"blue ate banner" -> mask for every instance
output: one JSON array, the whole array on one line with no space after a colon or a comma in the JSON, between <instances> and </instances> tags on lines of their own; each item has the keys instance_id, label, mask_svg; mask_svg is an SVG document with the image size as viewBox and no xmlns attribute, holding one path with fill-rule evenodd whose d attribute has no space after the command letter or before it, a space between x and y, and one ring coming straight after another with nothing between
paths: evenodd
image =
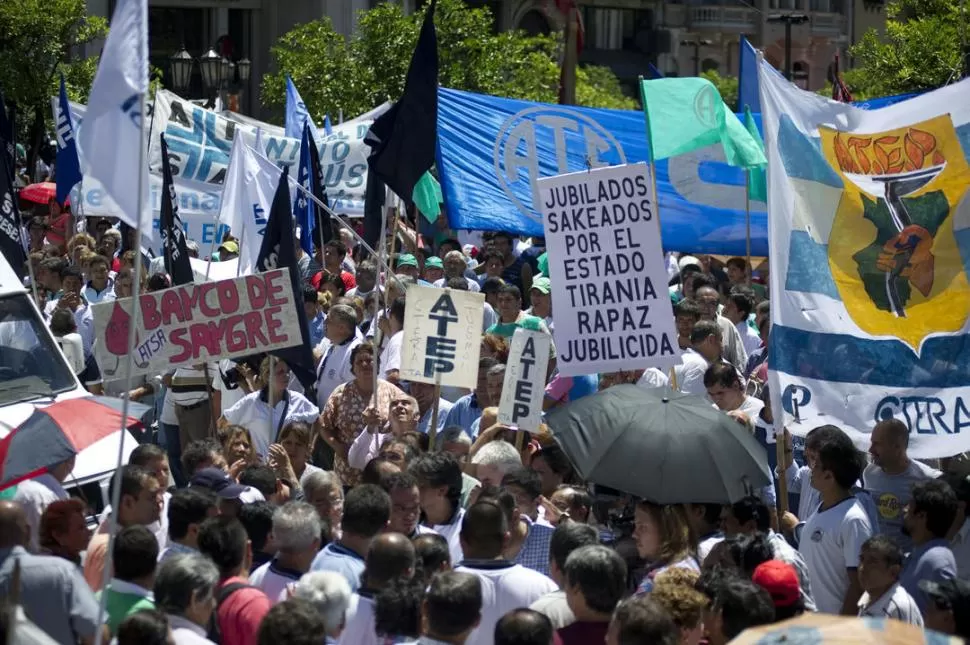
<instances>
[{"instance_id":1,"label":"blue ate banner","mask_svg":"<svg viewBox=\"0 0 970 645\"><path fill-rule=\"evenodd\" d=\"M543 235L542 218L533 203L538 178L601 167L649 160L643 112L555 105L495 97L443 88L439 90L437 163L450 227L458 229L499 230L528 235ZM738 255L745 254L746 226L744 170L727 165L720 143L655 163L663 249L668 251ZM752 255L765 256L768 252L766 203L753 200L750 205Z\"/></svg>"}]
</instances>

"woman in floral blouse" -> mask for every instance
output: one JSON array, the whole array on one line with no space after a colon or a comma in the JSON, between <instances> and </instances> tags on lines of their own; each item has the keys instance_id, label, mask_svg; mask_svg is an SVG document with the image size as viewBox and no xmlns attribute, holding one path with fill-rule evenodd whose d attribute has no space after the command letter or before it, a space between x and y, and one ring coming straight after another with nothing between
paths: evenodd
<instances>
[{"instance_id":1,"label":"woman in floral blouse","mask_svg":"<svg viewBox=\"0 0 970 645\"><path fill-rule=\"evenodd\" d=\"M373 404L381 416L381 427L386 423L391 401L398 388L386 380L378 380L376 402L373 403L374 394L373 365L375 351L372 342L363 342L351 351L351 366L354 379L337 387L329 397L321 417L321 438L335 451L334 468L345 486L354 486L360 481L360 471L349 467L346 460L350 446L365 425L362 412Z\"/></svg>"}]
</instances>

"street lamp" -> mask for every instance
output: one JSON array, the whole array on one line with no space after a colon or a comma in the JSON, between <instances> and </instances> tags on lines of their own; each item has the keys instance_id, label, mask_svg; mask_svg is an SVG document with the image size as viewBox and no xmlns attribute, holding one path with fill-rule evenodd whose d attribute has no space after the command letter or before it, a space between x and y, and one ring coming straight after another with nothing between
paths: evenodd
<instances>
[{"instance_id":1,"label":"street lamp","mask_svg":"<svg viewBox=\"0 0 970 645\"><path fill-rule=\"evenodd\" d=\"M694 48L694 54L693 58L694 64L694 76L700 76L700 56L699 51L701 46L709 46L713 44L713 41L706 39L685 39L680 41L681 46L689 46Z\"/></svg>"},{"instance_id":2,"label":"street lamp","mask_svg":"<svg viewBox=\"0 0 970 645\"><path fill-rule=\"evenodd\" d=\"M766 17L767 22L773 24L777 24L781 23L785 25L785 52L784 75L789 81L792 80L791 42L791 31L792 25L798 25L803 24L809 21L809 15L798 13L789 13L787 14L771 14Z\"/></svg>"},{"instance_id":3,"label":"street lamp","mask_svg":"<svg viewBox=\"0 0 970 645\"><path fill-rule=\"evenodd\" d=\"M218 89L222 81L222 57L212 49L210 49L198 59L204 87L208 93L212 93Z\"/></svg>"},{"instance_id":4,"label":"street lamp","mask_svg":"<svg viewBox=\"0 0 970 645\"><path fill-rule=\"evenodd\" d=\"M242 58L235 64L238 71L239 81L242 86L248 83L250 77L252 62L247 58Z\"/></svg>"},{"instance_id":5,"label":"street lamp","mask_svg":"<svg viewBox=\"0 0 970 645\"><path fill-rule=\"evenodd\" d=\"M177 52L170 57L170 71L173 85L176 91L181 92L185 91L189 86L194 65L194 60L183 44L178 52Z\"/></svg>"}]
</instances>

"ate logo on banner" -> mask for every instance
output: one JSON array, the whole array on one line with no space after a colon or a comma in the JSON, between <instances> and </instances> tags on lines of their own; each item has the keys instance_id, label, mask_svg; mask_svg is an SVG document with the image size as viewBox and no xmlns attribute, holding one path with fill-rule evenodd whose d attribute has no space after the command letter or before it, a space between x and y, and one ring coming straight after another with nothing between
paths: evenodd
<instances>
[{"instance_id":1,"label":"ate logo on banner","mask_svg":"<svg viewBox=\"0 0 970 645\"><path fill-rule=\"evenodd\" d=\"M458 314L451 296L446 291L436 302L427 316L436 322L436 335L427 337L424 368L425 376L432 377L437 373L446 373L454 371L455 367L454 360L456 356L457 340L448 337L448 324L457 323L459 319Z\"/></svg>"},{"instance_id":2,"label":"ate logo on banner","mask_svg":"<svg viewBox=\"0 0 970 645\"><path fill-rule=\"evenodd\" d=\"M627 163L623 148L612 134L593 119L577 111L551 107L535 107L520 111L507 119L500 128L493 150L494 167L500 186L508 197L524 215L538 222L533 205L522 202L516 194L538 195L537 180L541 178L587 169ZM549 147L555 148L556 167L540 167L538 149ZM581 146L579 159L585 159L585 167L569 163L571 148Z\"/></svg>"},{"instance_id":3,"label":"ate logo on banner","mask_svg":"<svg viewBox=\"0 0 970 645\"><path fill-rule=\"evenodd\" d=\"M185 179L223 185L232 142L236 134L236 123L224 118L224 136L207 136L207 132L215 132L217 123L217 113L177 101L172 101L171 112L165 134L173 166L173 173Z\"/></svg>"},{"instance_id":4,"label":"ate logo on banner","mask_svg":"<svg viewBox=\"0 0 970 645\"><path fill-rule=\"evenodd\" d=\"M60 100L56 104L57 115L56 134L56 140L59 149L64 149L69 141L73 140L73 133L69 119L69 115L62 110Z\"/></svg>"}]
</instances>

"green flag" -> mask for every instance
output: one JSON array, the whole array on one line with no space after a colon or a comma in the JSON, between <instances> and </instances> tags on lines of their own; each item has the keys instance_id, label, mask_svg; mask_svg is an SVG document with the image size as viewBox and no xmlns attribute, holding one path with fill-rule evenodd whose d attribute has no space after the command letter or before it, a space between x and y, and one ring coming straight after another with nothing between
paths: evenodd
<instances>
[{"instance_id":1,"label":"green flag","mask_svg":"<svg viewBox=\"0 0 970 645\"><path fill-rule=\"evenodd\" d=\"M442 192L438 181L432 176L430 172L425 172L416 184L412 195L412 199L418 209L426 218L429 222L434 223L438 218L440 214L440 204L443 200Z\"/></svg>"},{"instance_id":2,"label":"green flag","mask_svg":"<svg viewBox=\"0 0 970 645\"><path fill-rule=\"evenodd\" d=\"M766 161L763 150L739 121L736 115L727 108L713 84L702 78L691 77L687 78L667 78L641 81L642 100L649 124L649 135L654 159L658 160L684 154L706 146L721 143L728 163L733 166L748 167L763 165Z\"/></svg>"},{"instance_id":3,"label":"green flag","mask_svg":"<svg viewBox=\"0 0 970 645\"><path fill-rule=\"evenodd\" d=\"M748 189L748 195L751 200L767 202L767 192L766 169L763 167L753 167L748 169L749 174ZM763 141L752 114L750 107L745 105L745 127L752 137L763 151L764 147Z\"/></svg>"}]
</instances>

